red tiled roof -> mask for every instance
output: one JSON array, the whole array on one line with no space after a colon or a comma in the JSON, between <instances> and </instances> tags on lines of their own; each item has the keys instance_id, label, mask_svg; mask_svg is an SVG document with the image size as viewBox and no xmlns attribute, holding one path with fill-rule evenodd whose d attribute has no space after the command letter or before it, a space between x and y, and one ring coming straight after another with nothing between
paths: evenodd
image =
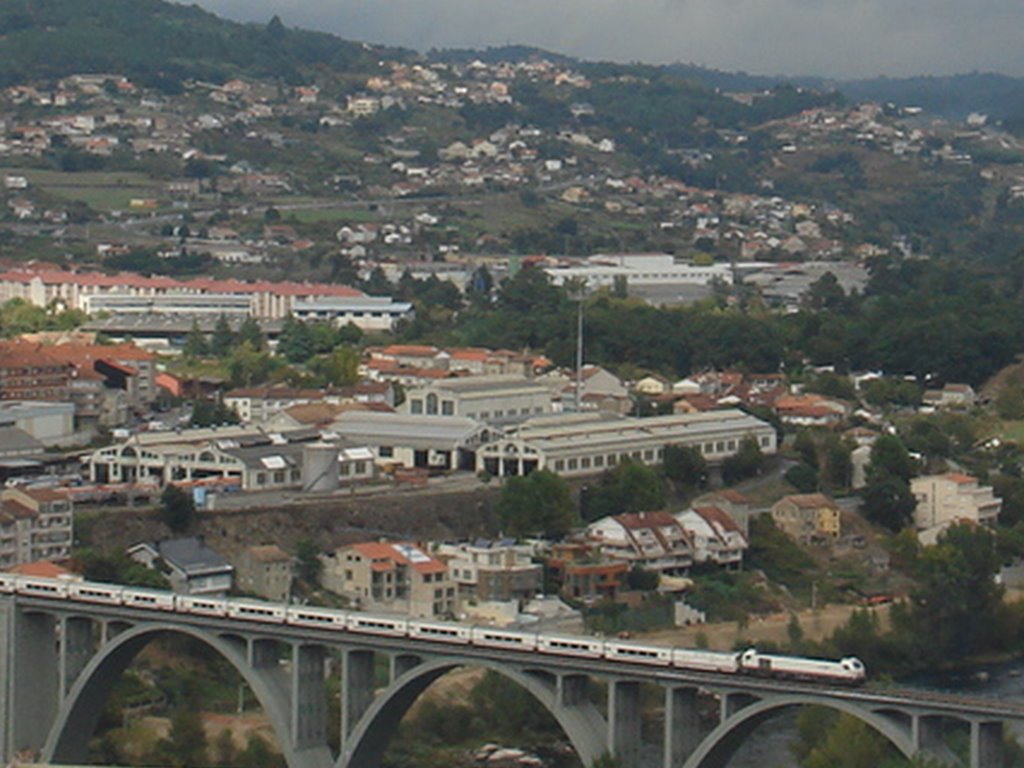
<instances>
[{"instance_id":1,"label":"red tiled roof","mask_svg":"<svg viewBox=\"0 0 1024 768\"><path fill-rule=\"evenodd\" d=\"M216 280L208 278L197 278L187 281L179 281L172 278L159 276L149 277L131 273L122 273L111 275L95 272L75 272L63 270L32 268L22 268L0 273L0 282L7 282L27 284L37 279L48 285L73 285L112 289L119 288L154 289L169 291L252 294L257 293L266 293L275 295L355 297L365 295L352 287L331 284L263 281L248 282L237 280Z\"/></svg>"},{"instance_id":2,"label":"red tiled roof","mask_svg":"<svg viewBox=\"0 0 1024 768\"><path fill-rule=\"evenodd\" d=\"M971 476L961 473L950 472L944 475L944 478L960 485L975 484L979 481Z\"/></svg>"},{"instance_id":3,"label":"red tiled roof","mask_svg":"<svg viewBox=\"0 0 1024 768\"><path fill-rule=\"evenodd\" d=\"M27 576L46 578L59 578L73 575L73 572L55 563L45 560L16 565L8 569L8 573Z\"/></svg>"},{"instance_id":4,"label":"red tiled roof","mask_svg":"<svg viewBox=\"0 0 1024 768\"><path fill-rule=\"evenodd\" d=\"M400 542L393 543L377 542L366 542L351 545L351 548L372 561L371 570L390 570L396 563L405 565L421 574L447 572L447 566L441 561L428 555L419 547L413 544ZM417 550L428 559L421 561L413 561L403 555L399 547L407 547Z\"/></svg>"},{"instance_id":5,"label":"red tiled roof","mask_svg":"<svg viewBox=\"0 0 1024 768\"><path fill-rule=\"evenodd\" d=\"M677 521L668 512L643 512L641 513L628 513L615 516L614 519L627 529L644 529L678 525Z\"/></svg>"},{"instance_id":6,"label":"red tiled roof","mask_svg":"<svg viewBox=\"0 0 1024 768\"><path fill-rule=\"evenodd\" d=\"M819 493L811 494L797 494L784 497L781 501L788 501L801 508L820 508L825 507L833 509L837 508L835 502L823 494Z\"/></svg>"},{"instance_id":7,"label":"red tiled roof","mask_svg":"<svg viewBox=\"0 0 1024 768\"><path fill-rule=\"evenodd\" d=\"M384 355L395 356L420 357L433 357L439 353L439 350L435 347L423 345L390 345L379 351Z\"/></svg>"},{"instance_id":8,"label":"red tiled roof","mask_svg":"<svg viewBox=\"0 0 1024 768\"><path fill-rule=\"evenodd\" d=\"M694 511L708 522L718 532L725 532L742 533L741 529L732 517L718 507L714 506L704 506L702 507L694 507Z\"/></svg>"}]
</instances>

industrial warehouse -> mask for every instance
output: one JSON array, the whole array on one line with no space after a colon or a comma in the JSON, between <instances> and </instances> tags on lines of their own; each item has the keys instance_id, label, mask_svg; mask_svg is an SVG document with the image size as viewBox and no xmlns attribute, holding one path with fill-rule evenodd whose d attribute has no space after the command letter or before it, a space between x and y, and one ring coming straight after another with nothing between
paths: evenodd
<instances>
[{"instance_id":1,"label":"industrial warehouse","mask_svg":"<svg viewBox=\"0 0 1024 768\"><path fill-rule=\"evenodd\" d=\"M421 416L353 411L341 414L325 431L310 428L272 432L254 425L138 434L125 441L93 452L87 459L90 480L95 483L139 482L224 484L245 491L296 489L332 490L339 484L373 479L377 467L416 467L437 471L483 471L496 476L527 474L538 468L569 476L599 473L627 459L650 464L662 462L666 445L696 446L712 465L735 453L742 438L753 435L764 454L776 452L776 433L770 425L737 409L639 419L599 414L569 414L531 419L509 437L473 419L454 416Z\"/></svg>"},{"instance_id":2,"label":"industrial warehouse","mask_svg":"<svg viewBox=\"0 0 1024 768\"><path fill-rule=\"evenodd\" d=\"M748 435L754 437L763 454L775 454L777 447L775 430L771 425L740 410L731 409L704 413L672 415L640 419L619 417L596 413L583 413L534 419L526 423L509 437L484 446L477 454L477 469L496 476L527 474L536 469L547 469L561 475L571 476L599 473L627 459L653 465L663 460L665 448L671 444L698 448L708 462L714 464L736 453L741 440Z\"/></svg>"}]
</instances>

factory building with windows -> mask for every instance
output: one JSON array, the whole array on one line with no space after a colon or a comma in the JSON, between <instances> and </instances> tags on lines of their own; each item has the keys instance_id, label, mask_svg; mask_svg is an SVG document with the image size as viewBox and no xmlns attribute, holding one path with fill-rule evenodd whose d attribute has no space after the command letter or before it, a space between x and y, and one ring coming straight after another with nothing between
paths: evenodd
<instances>
[{"instance_id":1,"label":"factory building with windows","mask_svg":"<svg viewBox=\"0 0 1024 768\"><path fill-rule=\"evenodd\" d=\"M496 476L524 475L537 469L546 469L565 476L578 476L599 473L630 459L650 465L662 463L666 446L679 445L698 449L710 465L718 464L738 451L741 441L748 436L753 437L764 454L774 454L777 449L776 431L770 424L739 410L731 409L701 413L672 415L641 419L584 413L534 419L524 424L512 435L481 447L477 454L477 470Z\"/></svg>"}]
</instances>

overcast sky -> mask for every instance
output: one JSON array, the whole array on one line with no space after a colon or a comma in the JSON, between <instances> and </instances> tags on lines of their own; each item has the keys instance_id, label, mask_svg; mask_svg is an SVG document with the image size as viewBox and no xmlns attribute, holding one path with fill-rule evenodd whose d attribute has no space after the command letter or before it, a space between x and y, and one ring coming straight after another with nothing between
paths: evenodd
<instances>
[{"instance_id":1,"label":"overcast sky","mask_svg":"<svg viewBox=\"0 0 1024 768\"><path fill-rule=\"evenodd\" d=\"M433 47L482 47L518 42L584 58L658 63L689 62L731 71L741 70L761 74L814 75L842 78L882 75L951 74L979 70L1024 76L1024 3L1019 0L199 0L200 6L230 18L265 22L276 12L287 25L332 32L349 39L404 46L423 51Z\"/></svg>"}]
</instances>

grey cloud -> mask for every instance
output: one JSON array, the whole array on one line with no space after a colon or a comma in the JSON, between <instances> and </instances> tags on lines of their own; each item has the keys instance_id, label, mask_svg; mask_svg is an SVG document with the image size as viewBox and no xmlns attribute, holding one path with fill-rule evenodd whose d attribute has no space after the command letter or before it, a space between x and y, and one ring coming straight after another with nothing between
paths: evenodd
<instances>
[{"instance_id":1,"label":"grey cloud","mask_svg":"<svg viewBox=\"0 0 1024 768\"><path fill-rule=\"evenodd\" d=\"M585 58L660 63L682 61L720 68L770 74L798 74L846 77L882 75L948 74L982 69L1024 76L1024 51L1019 44L1019 31L1024 21L1024 5L1017 0L696 0L390 0L214 0L200 0L203 7L236 19L265 21L276 13L289 25L334 32L346 38L425 49L433 47L470 47L522 43Z\"/></svg>"}]
</instances>

